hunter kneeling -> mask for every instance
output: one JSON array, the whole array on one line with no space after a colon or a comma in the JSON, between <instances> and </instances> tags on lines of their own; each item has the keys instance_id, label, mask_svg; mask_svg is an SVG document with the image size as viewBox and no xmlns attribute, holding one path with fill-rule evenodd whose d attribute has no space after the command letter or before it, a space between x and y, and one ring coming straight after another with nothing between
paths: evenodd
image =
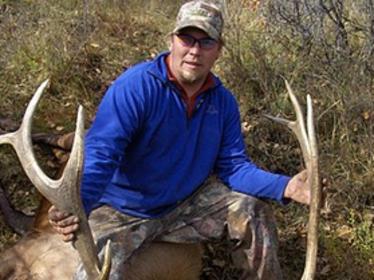
<instances>
[{"instance_id":1,"label":"hunter kneeling","mask_svg":"<svg viewBox=\"0 0 374 280\"><path fill-rule=\"evenodd\" d=\"M83 203L99 248L103 247L107 238L112 240L112 266L110 279L126 279L126 262L153 241L180 243L197 243L219 237L227 226L230 239L240 240L234 253L237 266L244 269L243 279L281 279L281 273L277 255L277 241L275 224L270 208L260 199L271 199L280 202L290 199L307 204L310 200L310 191L305 181L305 171L291 177L270 173L260 169L247 157L242 136L238 106L232 94L211 71L223 48L223 18L221 9L210 1L191 1L182 6L177 17L175 29L170 33L169 50L158 55L154 60L138 64L120 75L106 93L99 107L96 118L85 139L85 160L81 188ZM49 217L54 228L63 235L65 241L72 241L79 222L77 218L52 207L49 212ZM80 268L75 277L79 279L86 279L84 269ZM219 179L211 177L213 172Z\"/></svg>"}]
</instances>

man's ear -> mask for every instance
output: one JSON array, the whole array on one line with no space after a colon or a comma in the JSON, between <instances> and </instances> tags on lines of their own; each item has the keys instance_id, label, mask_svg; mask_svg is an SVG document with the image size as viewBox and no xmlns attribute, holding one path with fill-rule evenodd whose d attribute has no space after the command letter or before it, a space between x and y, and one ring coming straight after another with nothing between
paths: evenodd
<instances>
[{"instance_id":1,"label":"man's ear","mask_svg":"<svg viewBox=\"0 0 374 280\"><path fill-rule=\"evenodd\" d=\"M171 51L173 42L174 39L172 34L171 33L168 37L167 41L168 45L169 51Z\"/></svg>"}]
</instances>

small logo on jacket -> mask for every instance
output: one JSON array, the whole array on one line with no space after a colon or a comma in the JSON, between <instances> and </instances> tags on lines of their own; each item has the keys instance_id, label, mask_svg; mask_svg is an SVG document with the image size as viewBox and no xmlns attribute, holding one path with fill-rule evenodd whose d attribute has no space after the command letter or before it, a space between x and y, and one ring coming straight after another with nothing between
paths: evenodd
<instances>
[{"instance_id":1,"label":"small logo on jacket","mask_svg":"<svg viewBox=\"0 0 374 280\"><path fill-rule=\"evenodd\" d=\"M208 107L206 112L209 114L218 114L218 111L214 105L210 104Z\"/></svg>"}]
</instances>

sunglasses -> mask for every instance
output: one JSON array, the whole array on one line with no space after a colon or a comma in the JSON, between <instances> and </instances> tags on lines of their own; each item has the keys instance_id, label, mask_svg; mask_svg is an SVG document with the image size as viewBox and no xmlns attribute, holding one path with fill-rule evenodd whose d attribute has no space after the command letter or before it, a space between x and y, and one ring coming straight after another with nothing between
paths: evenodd
<instances>
[{"instance_id":1,"label":"sunglasses","mask_svg":"<svg viewBox=\"0 0 374 280\"><path fill-rule=\"evenodd\" d=\"M197 41L199 48L206 50L212 49L217 45L217 41L209 37L205 37L200 39L198 39L190 35L186 34L175 34L181 42L182 45L186 47L191 47L195 46L195 44Z\"/></svg>"}]
</instances>

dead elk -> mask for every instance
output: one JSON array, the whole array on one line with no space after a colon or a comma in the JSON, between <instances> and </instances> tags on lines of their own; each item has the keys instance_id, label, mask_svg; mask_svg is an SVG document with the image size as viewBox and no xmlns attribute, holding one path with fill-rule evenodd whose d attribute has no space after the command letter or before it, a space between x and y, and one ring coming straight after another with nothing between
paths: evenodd
<instances>
[{"instance_id":1,"label":"dead elk","mask_svg":"<svg viewBox=\"0 0 374 280\"><path fill-rule=\"evenodd\" d=\"M76 250L73 249L71 245L62 241L49 225L47 218L47 211L50 205L49 202L43 199L38 215L35 217L33 225L25 235L12 247L6 250L1 254L0 273L0 279L14 280L35 279L41 280L52 279L72 279L73 274L76 269L79 262L79 257Z\"/></svg>"},{"instance_id":2,"label":"dead elk","mask_svg":"<svg viewBox=\"0 0 374 280\"><path fill-rule=\"evenodd\" d=\"M32 228L16 245L2 253L0 267L0 279L71 279L80 261L82 262L89 279L108 279L110 268L110 248L107 244L104 264L100 264L97 255L97 251L79 196L79 188L83 157L83 138L84 134L83 119L83 108L79 108L76 130L70 156L60 178L54 180L45 175L37 163L33 151L31 140L31 130L32 116L44 89L48 84L47 80L39 87L29 104L20 127L17 131L0 135L0 144L11 144L16 151L21 164L32 183L42 194L48 200L44 200ZM126 279L165 279L199 279L202 264L201 259L202 251L199 244L174 244L154 242L146 249L137 253L126 266L127 270ZM62 241L58 234L52 231L46 219L49 200L60 209L77 215L80 219L80 230L74 243L74 247ZM157 264L152 264L153 260Z\"/></svg>"},{"instance_id":3,"label":"dead elk","mask_svg":"<svg viewBox=\"0 0 374 280\"><path fill-rule=\"evenodd\" d=\"M43 197L41 203L36 215L32 226L18 243L1 254L0 271L0 279L15 280L31 279L40 280L48 280L53 279L70 280L74 274L79 263L79 256L77 252L70 244L63 242L59 236L53 231L48 222L47 213L51 204ZM147 249L138 253L125 265L127 273L126 279L133 280L153 280L160 279L171 280L184 279L188 280L199 279L202 264L201 259L202 250L199 244L174 244L158 242L153 242Z\"/></svg>"}]
</instances>

